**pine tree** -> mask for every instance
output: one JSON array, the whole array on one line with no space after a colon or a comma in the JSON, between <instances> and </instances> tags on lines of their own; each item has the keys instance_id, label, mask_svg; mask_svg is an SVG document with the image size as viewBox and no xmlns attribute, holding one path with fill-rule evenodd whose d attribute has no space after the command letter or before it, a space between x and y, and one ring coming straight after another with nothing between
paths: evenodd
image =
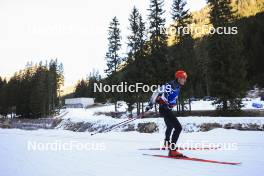
<instances>
[{"instance_id":1,"label":"pine tree","mask_svg":"<svg viewBox=\"0 0 264 176\"><path fill-rule=\"evenodd\" d=\"M90 97L95 98L95 102L106 102L105 95L105 94L106 93L102 92L95 91L94 86L95 84L100 85L98 84L103 84L102 76L100 75L98 69L97 71L93 70L93 73L92 71L87 79L88 83L87 87L88 93L89 98Z\"/></svg>"},{"instance_id":2,"label":"pine tree","mask_svg":"<svg viewBox=\"0 0 264 176\"><path fill-rule=\"evenodd\" d=\"M5 79L2 79L0 76L0 114L4 116L6 116L7 112L7 108L6 95L6 91L7 83Z\"/></svg>"},{"instance_id":3,"label":"pine tree","mask_svg":"<svg viewBox=\"0 0 264 176\"><path fill-rule=\"evenodd\" d=\"M64 82L63 69L63 65L58 63L58 61L56 58L55 60L51 60L48 65L50 66L47 66L49 71L48 70L48 75L46 78L47 83L46 87L49 95L48 97L50 98L48 102L48 107L47 107L49 112L53 112L55 109L55 108L60 106L60 98L61 86L62 86Z\"/></svg>"},{"instance_id":4,"label":"pine tree","mask_svg":"<svg viewBox=\"0 0 264 176\"><path fill-rule=\"evenodd\" d=\"M148 44L150 48L150 54L148 59L150 63L148 68L150 69L146 70L147 74L151 75L153 79L149 80L150 85L151 84L163 84L168 78L168 74L167 41L167 36L165 32L164 33L165 25L165 19L163 16L165 11L163 9L164 4L164 0L151 0L150 3L149 14L148 18L150 23L149 26L150 40Z\"/></svg>"},{"instance_id":5,"label":"pine tree","mask_svg":"<svg viewBox=\"0 0 264 176\"><path fill-rule=\"evenodd\" d=\"M83 80L79 81L76 87L74 94L75 97L84 97L95 98L95 102L106 102L105 95L105 93L103 92L99 92L94 90L94 84L100 85L99 84L103 81L101 77L101 76L98 71L93 70L86 79L87 80L81 79Z\"/></svg>"},{"instance_id":6,"label":"pine tree","mask_svg":"<svg viewBox=\"0 0 264 176\"><path fill-rule=\"evenodd\" d=\"M234 25L237 25L243 35L244 46L242 55L246 57L247 63L247 79L250 83L251 89L255 86L262 88L264 88L264 58L264 23L261 21L264 21L264 13L260 13L253 17L247 18L242 19L236 22Z\"/></svg>"},{"instance_id":7,"label":"pine tree","mask_svg":"<svg viewBox=\"0 0 264 176\"><path fill-rule=\"evenodd\" d=\"M33 89L33 83L32 81L34 73L33 68L33 67L31 68L27 68L23 73L22 71L19 75L20 78L19 82L20 82L18 90L19 93L17 102L16 113L18 115L25 118L30 118L31 116L30 105L30 101L31 95L30 97L31 92Z\"/></svg>"},{"instance_id":8,"label":"pine tree","mask_svg":"<svg viewBox=\"0 0 264 176\"><path fill-rule=\"evenodd\" d=\"M33 87L29 97L30 99L29 105L30 109L30 117L33 118L45 117L50 114L48 110L46 109L47 107L46 105L48 101L47 96L48 98L48 95L46 89L46 85L44 85L48 83L44 80L46 80L47 73L45 69L40 65L37 70L32 79L32 83Z\"/></svg>"},{"instance_id":9,"label":"pine tree","mask_svg":"<svg viewBox=\"0 0 264 176\"><path fill-rule=\"evenodd\" d=\"M175 39L177 42L174 46L173 45L171 50L170 65L170 71L171 73L175 73L176 69L181 69L185 70L188 74L188 82L184 89L178 102L180 103L180 109L184 111L184 107L185 105L186 99L193 95L193 79L194 75L193 73L195 68L194 65L195 61L194 46L194 41L190 32L190 30L186 31L182 30L185 28L189 29L189 25L191 20L191 16L189 13L189 9L186 9L186 1L184 0L175 0L173 1L172 10L172 18L174 21L174 27L175 27L177 32L179 32L175 35Z\"/></svg>"},{"instance_id":10,"label":"pine tree","mask_svg":"<svg viewBox=\"0 0 264 176\"><path fill-rule=\"evenodd\" d=\"M88 85L87 80L86 82L83 78L82 80L78 82L77 86L76 86L74 95L76 98L83 97L88 97L87 88L88 87L87 83Z\"/></svg>"},{"instance_id":11,"label":"pine tree","mask_svg":"<svg viewBox=\"0 0 264 176\"><path fill-rule=\"evenodd\" d=\"M140 15L137 8L135 7L134 7L131 14L130 15L129 21L130 23L129 29L131 32L131 34L127 37L128 39L128 51L129 49L128 56L128 63L130 63L135 60L135 54L138 50L139 49L137 41L138 41L137 39L139 30L139 26L138 22L139 16Z\"/></svg>"},{"instance_id":12,"label":"pine tree","mask_svg":"<svg viewBox=\"0 0 264 176\"><path fill-rule=\"evenodd\" d=\"M241 41L241 37L239 34L235 36L229 35L222 35L215 33L210 37L209 42L209 59L210 57L209 69L211 81L210 80L211 86L210 84L211 95L217 98L215 102L220 110L224 111L233 110L240 110L242 106L242 102L241 100L245 93L247 83L246 79L246 73L245 60L242 54L242 50L243 46ZM230 0L207 0L211 8L210 17L211 22L215 28L220 27L228 27L233 20L235 19L230 4Z\"/></svg>"},{"instance_id":13,"label":"pine tree","mask_svg":"<svg viewBox=\"0 0 264 176\"><path fill-rule=\"evenodd\" d=\"M190 23L191 19L191 15L189 13L189 9L186 9L186 1L184 0L175 0L173 1L172 10L172 18L174 21L175 25L174 25L177 29L177 30L179 33L175 36L177 41L178 41L175 46L175 52L173 53L173 57L172 59L176 62L171 66L175 67L176 63L181 69L184 69L189 72L193 69L192 68L191 66L188 70L187 67L190 66L193 62L194 56L193 49L194 45L194 41L192 38L190 31L185 31L188 33L184 33L182 30L178 30L179 29L187 28Z\"/></svg>"},{"instance_id":14,"label":"pine tree","mask_svg":"<svg viewBox=\"0 0 264 176\"><path fill-rule=\"evenodd\" d=\"M109 35L108 40L108 50L106 54L107 67L108 67L105 71L108 75L109 77L108 82L111 86L112 84L117 85L120 81L120 79L116 76L121 63L124 60L120 57L119 53L121 48L121 32L119 28L119 24L120 25L118 20L117 17L114 17L110 23L108 34ZM115 106L115 112L117 112L117 101L120 99L119 94L114 93L110 95L112 102L114 102Z\"/></svg>"},{"instance_id":15,"label":"pine tree","mask_svg":"<svg viewBox=\"0 0 264 176\"><path fill-rule=\"evenodd\" d=\"M16 72L13 77L12 76L6 85L4 91L4 98L5 102L4 106L5 106L6 113L16 113L17 111L18 104L21 96L23 96L20 93L20 79L18 74Z\"/></svg>"},{"instance_id":16,"label":"pine tree","mask_svg":"<svg viewBox=\"0 0 264 176\"><path fill-rule=\"evenodd\" d=\"M130 35L128 37L128 56L127 67L124 69L123 74L123 80L129 84L135 84L142 81L145 77L146 65L144 65L142 61L144 60L145 56L145 46L146 34L145 23L144 23L141 15L136 7L134 7L130 15L129 22ZM133 108L134 103L137 103L137 111L138 115L140 112L139 105L140 101L142 101L141 97L143 96L138 93L134 93L127 92L123 93L123 98L127 103L129 107L128 109L132 111L134 107Z\"/></svg>"},{"instance_id":17,"label":"pine tree","mask_svg":"<svg viewBox=\"0 0 264 176\"><path fill-rule=\"evenodd\" d=\"M143 18L141 14L140 14L138 18L139 22L138 20L139 23L138 38L137 37L139 48L139 54L140 56L144 56L145 55L145 51L146 35L146 30L145 21L144 23Z\"/></svg>"},{"instance_id":18,"label":"pine tree","mask_svg":"<svg viewBox=\"0 0 264 176\"><path fill-rule=\"evenodd\" d=\"M234 12L232 9L231 4L231 0L207 0L210 7L211 7L210 16L210 21L213 25L214 27L218 27L225 26L229 23L230 23L235 20Z\"/></svg>"},{"instance_id":19,"label":"pine tree","mask_svg":"<svg viewBox=\"0 0 264 176\"><path fill-rule=\"evenodd\" d=\"M109 67L104 71L109 75L110 75L116 72L117 72L118 69L122 61L122 59L119 54L119 52L121 48L121 32L119 28L120 23L119 22L117 18L118 17L114 17L111 22L109 27L108 36L109 34L108 41L108 50L106 54L107 67Z\"/></svg>"},{"instance_id":20,"label":"pine tree","mask_svg":"<svg viewBox=\"0 0 264 176\"><path fill-rule=\"evenodd\" d=\"M208 54L208 37L204 37L199 40L197 40L194 48L195 56L196 60L195 65L196 66L194 71L193 73L194 77L193 81L194 87L194 93L195 97L199 98L200 97L208 96L210 95L209 82L210 81L208 71L208 65L209 61Z\"/></svg>"},{"instance_id":21,"label":"pine tree","mask_svg":"<svg viewBox=\"0 0 264 176\"><path fill-rule=\"evenodd\" d=\"M150 39L151 45L150 43L152 53L153 53L158 50L163 49L167 46L167 37L163 30L164 30L165 26L166 19L163 16L165 12L163 9L164 5L164 0L150 0L150 8L148 9L150 13L148 18L150 23L149 25Z\"/></svg>"},{"instance_id":22,"label":"pine tree","mask_svg":"<svg viewBox=\"0 0 264 176\"><path fill-rule=\"evenodd\" d=\"M172 13L172 19L173 19L175 23L174 27L177 29L181 27L187 27L188 23L189 25L191 21L191 16L189 12L189 9L186 9L186 0L173 0L172 10L171 15ZM182 32L179 34L182 35Z\"/></svg>"}]
</instances>

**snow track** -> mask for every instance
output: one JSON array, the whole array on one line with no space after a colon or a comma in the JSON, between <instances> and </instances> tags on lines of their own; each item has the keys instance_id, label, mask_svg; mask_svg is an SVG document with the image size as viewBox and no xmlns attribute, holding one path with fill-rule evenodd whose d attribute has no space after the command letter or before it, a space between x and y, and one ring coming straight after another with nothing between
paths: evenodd
<instances>
[{"instance_id":1,"label":"snow track","mask_svg":"<svg viewBox=\"0 0 264 176\"><path fill-rule=\"evenodd\" d=\"M86 176L113 175L144 176L149 175L153 176L164 175L171 176L180 175L197 176L201 175L220 176L237 175L241 176L256 175L254 176L262 175L264 162L263 156L264 152L264 141L263 132L254 132L230 130L218 129L207 132L187 133L182 134L179 142L182 143L189 141L196 143L203 141L214 143L237 143L237 150L229 150L223 151L219 150L205 151L182 151L186 156L223 161L236 162L243 162L238 166L220 165L208 163L200 163L188 161L163 159L143 156L142 153L157 154L165 155L168 151L140 151L139 148L158 147L164 135L159 133L151 134L142 134L135 132L123 132L121 133L115 132L93 136L88 133L82 133L59 130L47 130L25 131L14 129L0 129L0 164L1 175L6 176L26 176L30 175L47 176L56 176L60 175L67 176ZM89 143L104 144L105 150L100 151L74 150L67 151L63 150L55 151L29 151L27 148L28 141L36 141L39 143L50 143L54 142L67 143L74 141L81 144Z\"/></svg>"}]
</instances>

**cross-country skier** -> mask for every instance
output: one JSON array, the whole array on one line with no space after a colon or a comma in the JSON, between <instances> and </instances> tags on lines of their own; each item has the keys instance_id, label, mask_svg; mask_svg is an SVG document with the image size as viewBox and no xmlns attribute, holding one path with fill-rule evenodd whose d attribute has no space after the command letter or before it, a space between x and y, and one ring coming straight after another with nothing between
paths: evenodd
<instances>
[{"instance_id":1,"label":"cross-country skier","mask_svg":"<svg viewBox=\"0 0 264 176\"><path fill-rule=\"evenodd\" d=\"M154 92L150 99L148 106L146 107L146 111L152 109L154 104L157 103L159 104L159 111L160 113L164 118L165 123L167 127L165 134L165 143L164 141L165 146L170 146L169 149L169 156L175 157L184 156L179 152L177 151L176 146L177 141L182 130L182 127L180 123L174 114L173 115L172 109L176 104L180 91L181 87L186 84L187 76L186 71L180 70L175 73L175 80L169 82L162 86ZM172 136L171 137L172 130L173 132Z\"/></svg>"}]
</instances>

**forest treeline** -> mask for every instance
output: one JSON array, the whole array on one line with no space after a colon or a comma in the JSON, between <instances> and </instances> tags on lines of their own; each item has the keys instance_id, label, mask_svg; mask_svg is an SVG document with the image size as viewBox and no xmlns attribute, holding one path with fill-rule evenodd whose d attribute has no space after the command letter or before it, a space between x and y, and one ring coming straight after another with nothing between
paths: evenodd
<instances>
[{"instance_id":1,"label":"forest treeline","mask_svg":"<svg viewBox=\"0 0 264 176\"><path fill-rule=\"evenodd\" d=\"M135 6L132 10L129 19L130 27L129 25L130 35L125 38L127 45L127 53L125 57L121 57L121 37L120 24L117 17L114 17L110 23L108 31L108 50L106 54L107 68L107 77L103 79L98 75L94 74L86 79L79 82L75 92L76 97L84 96L97 98L101 101L110 100L115 103L119 100L123 100L128 103L129 111L136 107L139 114L144 108L142 103L148 101L149 93L140 92L136 93L127 92L123 93L103 93L95 95L92 90L94 81L112 85L122 82L128 82L128 84L143 83L148 85L157 84L163 84L173 78L176 70L183 69L188 73L188 83L183 89L177 106L179 111L183 111L186 104L189 104L190 97L200 98L206 96L214 97L214 102L220 111L237 111L241 109L242 105L241 99L246 95L246 91L255 86L264 87L264 5L262 0L250 0L240 1L220 0L216 1L212 0L207 1L207 6L199 12L190 13L186 6L186 0L174 0L171 9L164 9L164 0L150 0L148 15L145 20ZM199 37L188 34L177 34L173 36L169 35L160 31L165 25L166 21L164 15L165 10L170 10L171 18L176 22L170 26L177 28L181 28L196 23L196 25L209 25L215 28L220 27L237 27L239 33L235 35L203 34Z\"/></svg>"},{"instance_id":2,"label":"forest treeline","mask_svg":"<svg viewBox=\"0 0 264 176\"><path fill-rule=\"evenodd\" d=\"M64 80L63 73L63 66L56 60L52 60L48 63L43 64L41 61L39 64L28 63L25 69L21 70L13 75L8 81L0 77L0 114L4 116L8 115L24 118L34 118L47 117L56 113L56 110L60 103L60 89L62 84Z\"/></svg>"}]
</instances>

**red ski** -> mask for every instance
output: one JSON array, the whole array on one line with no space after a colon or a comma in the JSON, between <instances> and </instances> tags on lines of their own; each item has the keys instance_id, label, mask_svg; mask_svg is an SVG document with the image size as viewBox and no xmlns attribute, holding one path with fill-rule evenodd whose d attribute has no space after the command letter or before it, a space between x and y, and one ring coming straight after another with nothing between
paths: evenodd
<instances>
[{"instance_id":1,"label":"red ski","mask_svg":"<svg viewBox=\"0 0 264 176\"><path fill-rule=\"evenodd\" d=\"M201 148L203 147L199 148L201 147L197 148L188 147L190 148L186 147L182 148L183 147L177 147L176 150L216 150L221 148L219 147L209 147ZM164 147L160 148L147 148L143 149L145 148L142 149L138 149L141 150L168 150L168 148L167 147Z\"/></svg>"},{"instance_id":2,"label":"red ski","mask_svg":"<svg viewBox=\"0 0 264 176\"><path fill-rule=\"evenodd\" d=\"M142 155L151 156L163 158L175 159L180 160L185 160L194 161L208 163L224 164L231 165L238 165L242 163L234 162L226 162L211 160L202 159L198 158L192 158L184 156L185 157L172 157L164 155L156 155L148 154L144 154Z\"/></svg>"}]
</instances>

